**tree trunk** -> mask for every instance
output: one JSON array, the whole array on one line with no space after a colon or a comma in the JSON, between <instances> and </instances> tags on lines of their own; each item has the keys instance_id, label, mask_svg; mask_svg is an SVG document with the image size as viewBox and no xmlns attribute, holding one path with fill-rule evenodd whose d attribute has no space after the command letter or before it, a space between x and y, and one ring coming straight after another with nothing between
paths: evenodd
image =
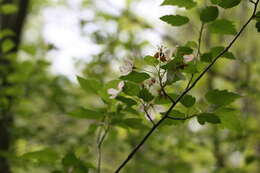
<instances>
[{"instance_id":1,"label":"tree trunk","mask_svg":"<svg viewBox=\"0 0 260 173\"><path fill-rule=\"evenodd\" d=\"M8 76L15 72L15 60L9 58L7 55L12 53L16 53L18 49L20 42L22 30L26 18L29 0L22 0L18 1L12 0L3 0L0 5L8 3L12 3L18 5L18 12L13 14L8 15L0 14L0 31L3 31L4 29L8 29L14 32L16 35L7 37L0 39L0 46L6 38L12 40L15 45L9 52L2 52L2 49L0 49L0 99L1 103L0 108L0 173L11 173L10 165L6 157L6 153L10 154L11 136L11 131L13 123L14 113L13 114L12 109L14 102L15 96L12 96L5 93L4 90L11 87L16 84L8 82ZM15 3L18 2L19 4Z\"/></svg>"}]
</instances>

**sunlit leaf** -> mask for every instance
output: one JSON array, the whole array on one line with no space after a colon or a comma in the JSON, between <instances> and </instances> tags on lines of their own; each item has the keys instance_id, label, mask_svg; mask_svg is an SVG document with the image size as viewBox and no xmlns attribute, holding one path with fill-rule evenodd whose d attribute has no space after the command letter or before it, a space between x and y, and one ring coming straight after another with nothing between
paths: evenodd
<instances>
[{"instance_id":1,"label":"sunlit leaf","mask_svg":"<svg viewBox=\"0 0 260 173\"><path fill-rule=\"evenodd\" d=\"M93 79L87 79L77 76L77 79L82 89L83 89L88 92L98 93L98 92L102 87L101 83L97 80Z\"/></svg>"},{"instance_id":2,"label":"sunlit leaf","mask_svg":"<svg viewBox=\"0 0 260 173\"><path fill-rule=\"evenodd\" d=\"M239 132L243 129L243 126L241 118L238 116L239 114L240 113L235 110L230 108L221 108L216 111L221 121L221 126L222 126L231 130Z\"/></svg>"},{"instance_id":3,"label":"sunlit leaf","mask_svg":"<svg viewBox=\"0 0 260 173\"><path fill-rule=\"evenodd\" d=\"M210 90L205 96L208 102L209 102L216 105L221 106L227 105L231 103L237 99L241 97L241 96L235 93L230 92L226 90L222 90L214 89L215 90Z\"/></svg>"},{"instance_id":4,"label":"sunlit leaf","mask_svg":"<svg viewBox=\"0 0 260 173\"><path fill-rule=\"evenodd\" d=\"M14 4L8 3L6 4L0 5L0 13L8 15L11 14L16 13L18 10L17 6Z\"/></svg>"},{"instance_id":5,"label":"sunlit leaf","mask_svg":"<svg viewBox=\"0 0 260 173\"><path fill-rule=\"evenodd\" d=\"M209 26L209 30L213 33L227 35L235 35L237 32L235 27L233 23L233 22L230 21L225 19L220 19L213 21Z\"/></svg>"},{"instance_id":6,"label":"sunlit leaf","mask_svg":"<svg viewBox=\"0 0 260 173\"><path fill-rule=\"evenodd\" d=\"M180 26L185 24L189 22L189 18L184 16L178 15L164 15L166 16L162 16L160 19L165 22L173 26Z\"/></svg>"},{"instance_id":7,"label":"sunlit leaf","mask_svg":"<svg viewBox=\"0 0 260 173\"><path fill-rule=\"evenodd\" d=\"M1 44L1 48L3 53L6 53L11 50L15 47L15 43L11 40L9 39L5 39Z\"/></svg>"},{"instance_id":8,"label":"sunlit leaf","mask_svg":"<svg viewBox=\"0 0 260 173\"><path fill-rule=\"evenodd\" d=\"M125 76L121 76L120 79L125 80L131 81L133 82L140 83L149 78L150 78L150 75L146 73L142 72L140 72L132 71L132 72Z\"/></svg>"},{"instance_id":9,"label":"sunlit leaf","mask_svg":"<svg viewBox=\"0 0 260 173\"><path fill-rule=\"evenodd\" d=\"M183 7L187 9L194 8L192 7L196 6L196 2L195 2L192 0L164 0L164 2L160 5L171 5L181 7Z\"/></svg>"},{"instance_id":10,"label":"sunlit leaf","mask_svg":"<svg viewBox=\"0 0 260 173\"><path fill-rule=\"evenodd\" d=\"M52 164L58 161L59 157L59 156L56 151L52 150L54 149L47 148L42 150L36 151L35 151L23 154L21 157L22 159L26 159L27 161L27 159L38 163L48 163Z\"/></svg>"}]
</instances>

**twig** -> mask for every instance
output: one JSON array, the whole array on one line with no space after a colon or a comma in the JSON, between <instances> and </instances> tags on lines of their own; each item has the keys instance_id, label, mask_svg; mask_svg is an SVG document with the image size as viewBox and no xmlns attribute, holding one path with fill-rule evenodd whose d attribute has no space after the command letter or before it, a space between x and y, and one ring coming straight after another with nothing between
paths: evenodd
<instances>
[{"instance_id":1,"label":"twig","mask_svg":"<svg viewBox=\"0 0 260 173\"><path fill-rule=\"evenodd\" d=\"M142 102L144 109L144 110L146 114L146 115L152 124L155 125L155 123L151 117L146 109L146 105L143 103Z\"/></svg>"},{"instance_id":2,"label":"twig","mask_svg":"<svg viewBox=\"0 0 260 173\"><path fill-rule=\"evenodd\" d=\"M166 113L150 130L144 137L141 141L130 153L127 157L122 163L116 170L115 173L119 173L122 168L128 163L140 148L146 141L150 136L158 127L164 120L168 118L168 115L175 106L182 98L184 96L191 90L204 75L215 63L223 54L227 52L241 34L254 17L256 12L259 1L260 0L257 0L255 4L255 5L252 16L250 17L246 23L245 23L237 34L225 49L209 64L206 68L196 79L191 86L183 91L183 92L171 106Z\"/></svg>"}]
</instances>

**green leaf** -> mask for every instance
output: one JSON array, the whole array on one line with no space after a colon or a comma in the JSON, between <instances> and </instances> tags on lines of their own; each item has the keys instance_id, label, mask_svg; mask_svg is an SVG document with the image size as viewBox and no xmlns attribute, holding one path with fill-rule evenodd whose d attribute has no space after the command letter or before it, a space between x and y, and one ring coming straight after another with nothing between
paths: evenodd
<instances>
[{"instance_id":1,"label":"green leaf","mask_svg":"<svg viewBox=\"0 0 260 173\"><path fill-rule=\"evenodd\" d=\"M116 99L128 105L128 106L132 106L137 104L136 101L130 98L125 97L121 96L117 96Z\"/></svg>"},{"instance_id":2,"label":"green leaf","mask_svg":"<svg viewBox=\"0 0 260 173\"><path fill-rule=\"evenodd\" d=\"M197 65L192 62L191 62L187 64L186 65L182 71L189 74L194 74L199 72L196 66Z\"/></svg>"},{"instance_id":3,"label":"green leaf","mask_svg":"<svg viewBox=\"0 0 260 173\"><path fill-rule=\"evenodd\" d=\"M213 58L212 53L205 53L201 55L201 61L204 62L212 62Z\"/></svg>"},{"instance_id":4,"label":"green leaf","mask_svg":"<svg viewBox=\"0 0 260 173\"><path fill-rule=\"evenodd\" d=\"M220 2L223 0L211 0L211 3L216 4L222 3Z\"/></svg>"},{"instance_id":5,"label":"green leaf","mask_svg":"<svg viewBox=\"0 0 260 173\"><path fill-rule=\"evenodd\" d=\"M173 102L166 96L158 96L160 97L156 97L154 103L157 104L169 104ZM175 100L176 98L177 100L178 95L173 93L169 93L168 95Z\"/></svg>"},{"instance_id":6,"label":"green leaf","mask_svg":"<svg viewBox=\"0 0 260 173\"><path fill-rule=\"evenodd\" d=\"M185 17L186 16L176 15L164 15L166 16L162 16L160 19L165 22L173 26L180 26L185 24L189 22L189 18Z\"/></svg>"},{"instance_id":7,"label":"green leaf","mask_svg":"<svg viewBox=\"0 0 260 173\"><path fill-rule=\"evenodd\" d=\"M218 56L225 48L226 47L218 46L216 47L211 48L211 52L214 58ZM230 51L226 52L222 55L223 58L232 59L232 60L236 59L232 52L228 52Z\"/></svg>"},{"instance_id":8,"label":"green leaf","mask_svg":"<svg viewBox=\"0 0 260 173\"><path fill-rule=\"evenodd\" d=\"M260 22L260 11L258 11L255 16L255 20L259 22Z\"/></svg>"},{"instance_id":9,"label":"green leaf","mask_svg":"<svg viewBox=\"0 0 260 173\"><path fill-rule=\"evenodd\" d=\"M197 119L200 124L203 125L207 122L210 123L214 124L218 124L222 122L221 121L218 116L217 116L213 113L201 113L197 115Z\"/></svg>"},{"instance_id":10,"label":"green leaf","mask_svg":"<svg viewBox=\"0 0 260 173\"><path fill-rule=\"evenodd\" d=\"M235 93L229 92L227 90L223 90L213 89L215 90L210 90L205 96L208 102L219 106L223 106L227 105L231 103L237 99L241 97L241 96Z\"/></svg>"},{"instance_id":11,"label":"green leaf","mask_svg":"<svg viewBox=\"0 0 260 173\"><path fill-rule=\"evenodd\" d=\"M141 89L138 84L137 84L133 82L128 81L126 82L125 83L123 90L124 93L130 96L137 96L139 93Z\"/></svg>"},{"instance_id":12,"label":"green leaf","mask_svg":"<svg viewBox=\"0 0 260 173\"><path fill-rule=\"evenodd\" d=\"M147 126L143 124L142 119L138 118L128 118L124 119L112 119L112 125L116 125L127 129L129 128L136 129L147 129Z\"/></svg>"},{"instance_id":13,"label":"green leaf","mask_svg":"<svg viewBox=\"0 0 260 173\"><path fill-rule=\"evenodd\" d=\"M217 7L214 6L210 6L205 8L201 11L200 15L200 19L201 21L206 23L209 22L216 20L216 19L218 16L219 12Z\"/></svg>"},{"instance_id":14,"label":"green leaf","mask_svg":"<svg viewBox=\"0 0 260 173\"><path fill-rule=\"evenodd\" d=\"M258 32L260 32L260 22L258 21L255 26L256 27Z\"/></svg>"},{"instance_id":15,"label":"green leaf","mask_svg":"<svg viewBox=\"0 0 260 173\"><path fill-rule=\"evenodd\" d=\"M227 35L235 35L237 32L235 27L233 23L233 22L230 21L225 19L220 19L213 21L209 26L209 30L213 33Z\"/></svg>"},{"instance_id":16,"label":"green leaf","mask_svg":"<svg viewBox=\"0 0 260 173\"><path fill-rule=\"evenodd\" d=\"M144 88L139 92L138 97L140 98L147 102L151 101L152 99L153 101L154 96L145 88Z\"/></svg>"},{"instance_id":17,"label":"green leaf","mask_svg":"<svg viewBox=\"0 0 260 173\"><path fill-rule=\"evenodd\" d=\"M241 1L242 0L221 0L221 2L217 4L219 5L219 6L225 9L232 8L238 5Z\"/></svg>"},{"instance_id":18,"label":"green leaf","mask_svg":"<svg viewBox=\"0 0 260 173\"><path fill-rule=\"evenodd\" d=\"M159 62L155 57L151 56L145 56L144 59L145 62L149 65L153 66L158 64Z\"/></svg>"},{"instance_id":19,"label":"green leaf","mask_svg":"<svg viewBox=\"0 0 260 173\"><path fill-rule=\"evenodd\" d=\"M177 48L177 57L181 58L180 57L182 58L184 55L189 55L193 53L193 49L189 48L191 47L183 46L181 46Z\"/></svg>"},{"instance_id":20,"label":"green leaf","mask_svg":"<svg viewBox=\"0 0 260 173\"><path fill-rule=\"evenodd\" d=\"M2 39L9 36L15 36L15 34L12 30L8 29L2 29L0 32L0 39Z\"/></svg>"},{"instance_id":21,"label":"green leaf","mask_svg":"<svg viewBox=\"0 0 260 173\"><path fill-rule=\"evenodd\" d=\"M82 89L83 89L88 92L98 93L99 89L100 91L102 87L102 85L98 80L92 79L87 79L77 76L77 79Z\"/></svg>"},{"instance_id":22,"label":"green leaf","mask_svg":"<svg viewBox=\"0 0 260 173\"><path fill-rule=\"evenodd\" d=\"M173 70L168 70L167 73L167 79L166 83L167 85L171 85L173 83L181 80L185 80L185 77L181 72Z\"/></svg>"},{"instance_id":23,"label":"green leaf","mask_svg":"<svg viewBox=\"0 0 260 173\"><path fill-rule=\"evenodd\" d=\"M69 112L69 115L72 117L77 118L92 119L100 119L105 115L101 112L99 112L83 108L84 107L79 107L75 109L71 112Z\"/></svg>"},{"instance_id":24,"label":"green leaf","mask_svg":"<svg viewBox=\"0 0 260 173\"><path fill-rule=\"evenodd\" d=\"M181 104L182 104L186 107L190 107L194 105L196 101L196 98L190 95L186 95L180 100Z\"/></svg>"},{"instance_id":25,"label":"green leaf","mask_svg":"<svg viewBox=\"0 0 260 173\"><path fill-rule=\"evenodd\" d=\"M88 173L88 171L89 171L87 166L81 160L77 158L73 152L70 152L66 154L62 160L62 163L65 170L63 171L67 172L69 170L73 170L73 173Z\"/></svg>"},{"instance_id":26,"label":"green leaf","mask_svg":"<svg viewBox=\"0 0 260 173\"><path fill-rule=\"evenodd\" d=\"M185 114L177 110L172 110L169 114L170 117L177 118L185 118ZM179 125L184 123L186 121L184 120L174 120L172 119L165 122L166 125Z\"/></svg>"},{"instance_id":27,"label":"green leaf","mask_svg":"<svg viewBox=\"0 0 260 173\"><path fill-rule=\"evenodd\" d=\"M9 3L1 5L0 6L0 13L7 15L15 13L19 10L18 9L16 5Z\"/></svg>"},{"instance_id":28,"label":"green leaf","mask_svg":"<svg viewBox=\"0 0 260 173\"><path fill-rule=\"evenodd\" d=\"M53 149L47 148L42 150L26 153L21 156L21 158L26 160L30 160L34 162L41 163L47 163L52 164L58 161L59 160L59 156Z\"/></svg>"},{"instance_id":29,"label":"green leaf","mask_svg":"<svg viewBox=\"0 0 260 173\"><path fill-rule=\"evenodd\" d=\"M196 2L195 2L192 0L166 0L160 5L171 5L180 7L184 7L184 8L188 9L192 8L196 6Z\"/></svg>"},{"instance_id":30,"label":"green leaf","mask_svg":"<svg viewBox=\"0 0 260 173\"><path fill-rule=\"evenodd\" d=\"M140 83L149 78L150 78L150 75L146 73L142 72L140 72L132 71L132 72L125 76L121 76L120 79L125 80L131 81L133 82Z\"/></svg>"},{"instance_id":31,"label":"green leaf","mask_svg":"<svg viewBox=\"0 0 260 173\"><path fill-rule=\"evenodd\" d=\"M15 47L15 43L11 40L10 39L6 39L2 42L1 46L2 52L5 53L6 53Z\"/></svg>"},{"instance_id":32,"label":"green leaf","mask_svg":"<svg viewBox=\"0 0 260 173\"><path fill-rule=\"evenodd\" d=\"M221 121L221 126L222 126L229 129L234 131L241 132L243 129L242 120L238 116L239 113L235 110L230 108L223 108L219 109L215 112L218 114Z\"/></svg>"}]
</instances>

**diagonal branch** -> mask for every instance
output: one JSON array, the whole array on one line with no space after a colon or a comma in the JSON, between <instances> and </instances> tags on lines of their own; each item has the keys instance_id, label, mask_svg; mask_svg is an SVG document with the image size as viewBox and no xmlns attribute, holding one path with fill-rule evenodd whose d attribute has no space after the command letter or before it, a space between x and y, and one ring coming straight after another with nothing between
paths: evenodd
<instances>
[{"instance_id":1,"label":"diagonal branch","mask_svg":"<svg viewBox=\"0 0 260 173\"><path fill-rule=\"evenodd\" d=\"M143 145L146 141L151 135L159 126L161 124L162 124L165 119L169 118L169 116L168 116L171 111L182 98L190 91L205 74L216 62L221 56L229 50L247 26L253 19L256 13L257 8L259 1L260 0L256 0L255 5L254 3L254 8L253 12L251 16L248 20L242 27L238 33L236 35L231 41L225 49L214 59L194 81L191 86L184 90L181 95L177 98L175 102L173 102L171 106L166 113L150 130L144 137L141 141L131 152L118 168L116 169L115 173L119 173L121 170L132 158Z\"/></svg>"}]
</instances>

